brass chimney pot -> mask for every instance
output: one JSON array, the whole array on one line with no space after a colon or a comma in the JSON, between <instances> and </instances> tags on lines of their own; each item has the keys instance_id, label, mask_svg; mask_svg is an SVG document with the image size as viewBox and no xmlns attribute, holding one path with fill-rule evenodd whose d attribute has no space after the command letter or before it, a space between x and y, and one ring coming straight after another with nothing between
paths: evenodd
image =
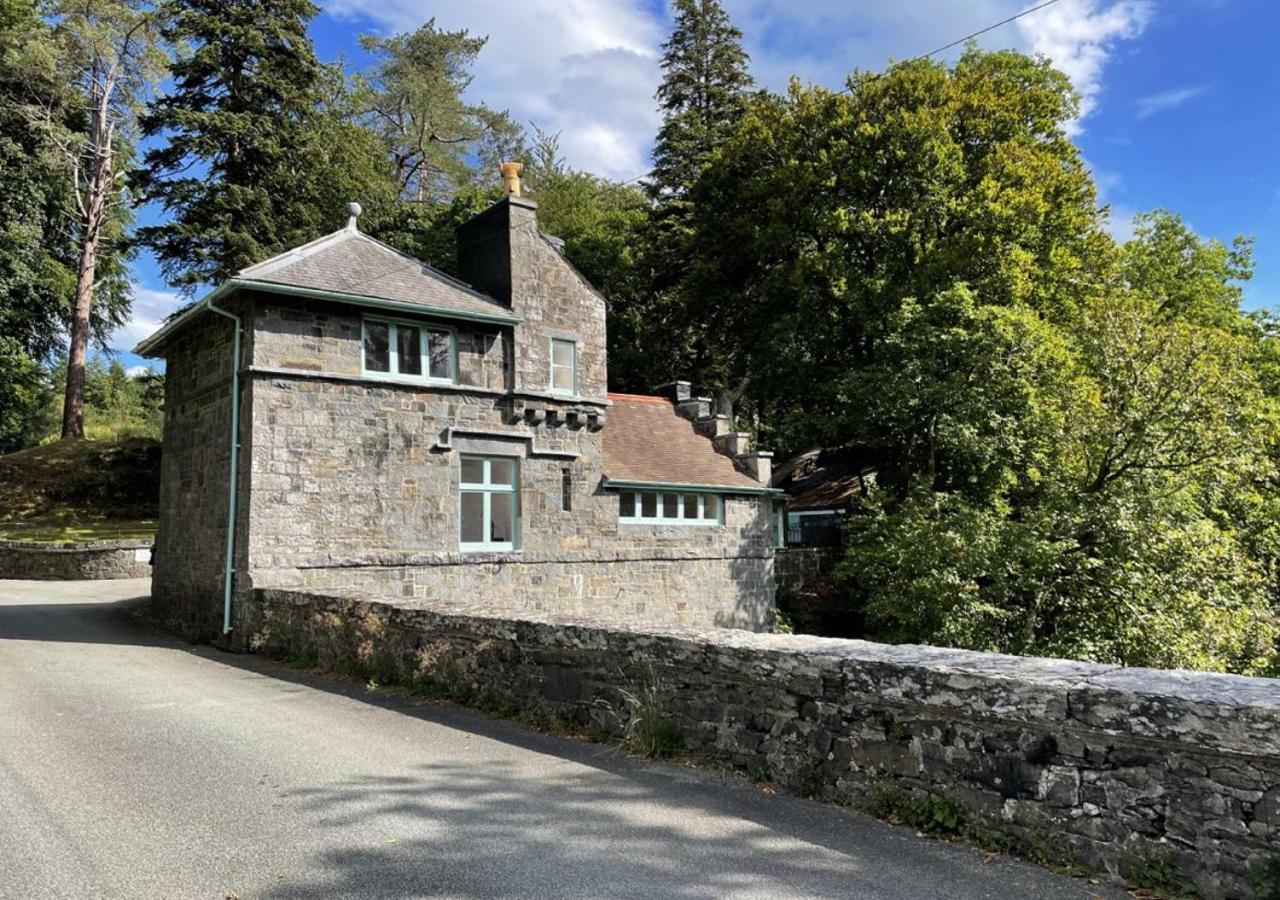
<instances>
[{"instance_id":1,"label":"brass chimney pot","mask_svg":"<svg viewBox=\"0 0 1280 900\"><path fill-rule=\"evenodd\" d=\"M523 162L504 162L499 166L505 192L508 196L522 197L520 175L523 169Z\"/></svg>"}]
</instances>

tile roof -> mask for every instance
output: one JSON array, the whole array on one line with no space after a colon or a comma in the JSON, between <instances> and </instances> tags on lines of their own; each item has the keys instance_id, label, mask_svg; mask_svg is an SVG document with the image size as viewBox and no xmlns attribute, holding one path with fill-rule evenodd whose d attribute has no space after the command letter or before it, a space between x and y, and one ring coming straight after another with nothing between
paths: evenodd
<instances>
[{"instance_id":1,"label":"tile roof","mask_svg":"<svg viewBox=\"0 0 1280 900\"><path fill-rule=\"evenodd\" d=\"M710 485L757 490L763 485L736 468L732 459L718 452L711 440L697 433L692 423L681 416L667 398L614 393L609 393L608 398L612 404L603 433L604 471L607 479L669 484Z\"/></svg>"},{"instance_id":2,"label":"tile roof","mask_svg":"<svg viewBox=\"0 0 1280 900\"><path fill-rule=\"evenodd\" d=\"M236 278L315 290L359 295L379 299L421 304L434 309L504 318L516 318L506 306L463 283L352 228L347 228L241 270Z\"/></svg>"}]
</instances>

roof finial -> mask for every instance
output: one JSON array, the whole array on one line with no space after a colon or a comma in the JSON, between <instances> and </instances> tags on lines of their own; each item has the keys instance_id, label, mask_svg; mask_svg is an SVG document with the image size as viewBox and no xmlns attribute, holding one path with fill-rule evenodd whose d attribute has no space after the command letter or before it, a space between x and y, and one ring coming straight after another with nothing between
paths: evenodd
<instances>
[{"instance_id":1,"label":"roof finial","mask_svg":"<svg viewBox=\"0 0 1280 900\"><path fill-rule=\"evenodd\" d=\"M362 212L362 208L360 204L356 202L351 202L347 204L348 220L345 228L353 231L357 230L357 221Z\"/></svg>"},{"instance_id":2,"label":"roof finial","mask_svg":"<svg viewBox=\"0 0 1280 900\"><path fill-rule=\"evenodd\" d=\"M521 184L520 175L523 169L523 163L513 161L500 163L500 171L505 192L508 196L521 197Z\"/></svg>"}]
</instances>

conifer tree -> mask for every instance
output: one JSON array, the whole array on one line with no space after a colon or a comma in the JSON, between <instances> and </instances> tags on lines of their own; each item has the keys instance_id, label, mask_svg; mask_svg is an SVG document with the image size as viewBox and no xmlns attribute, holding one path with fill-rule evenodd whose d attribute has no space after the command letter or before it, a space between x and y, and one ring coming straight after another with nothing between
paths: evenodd
<instances>
[{"instance_id":1,"label":"conifer tree","mask_svg":"<svg viewBox=\"0 0 1280 900\"><path fill-rule=\"evenodd\" d=\"M664 76L656 97L665 116L653 151L654 165L649 184L653 198L660 203L679 207L714 149L728 135L742 116L744 95L754 83L748 69L748 56L741 44L742 34L730 21L719 0L674 0L675 27L664 47L662 65Z\"/></svg>"},{"instance_id":2,"label":"conifer tree","mask_svg":"<svg viewBox=\"0 0 1280 900\"><path fill-rule=\"evenodd\" d=\"M168 0L165 39L174 46L190 48L172 63L173 92L153 102L142 120L143 134L166 140L147 153L139 180L145 198L164 207L167 223L139 229L140 242L155 252L167 281L189 292L199 285L219 282L246 266L340 225L346 200L373 201L391 184L384 171L385 147L370 132L353 124L346 110L341 75L318 61L305 28L318 9L308 0Z\"/></svg>"}]
</instances>

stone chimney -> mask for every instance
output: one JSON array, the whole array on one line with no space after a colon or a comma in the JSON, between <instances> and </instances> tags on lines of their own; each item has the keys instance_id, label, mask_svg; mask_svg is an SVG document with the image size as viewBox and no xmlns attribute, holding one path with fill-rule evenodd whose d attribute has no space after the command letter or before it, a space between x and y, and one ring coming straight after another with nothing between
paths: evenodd
<instances>
[{"instance_id":1,"label":"stone chimney","mask_svg":"<svg viewBox=\"0 0 1280 900\"><path fill-rule=\"evenodd\" d=\"M458 275L468 284L508 307L523 320L514 331L514 389L536 395L551 394L551 355L553 345L572 342L575 390L571 395L562 391L553 398L566 403L584 399L604 401L606 380L605 302L568 262L555 244L538 229L537 204L523 195L519 177L524 165L510 161L499 166L505 197L457 228Z\"/></svg>"}]
</instances>

